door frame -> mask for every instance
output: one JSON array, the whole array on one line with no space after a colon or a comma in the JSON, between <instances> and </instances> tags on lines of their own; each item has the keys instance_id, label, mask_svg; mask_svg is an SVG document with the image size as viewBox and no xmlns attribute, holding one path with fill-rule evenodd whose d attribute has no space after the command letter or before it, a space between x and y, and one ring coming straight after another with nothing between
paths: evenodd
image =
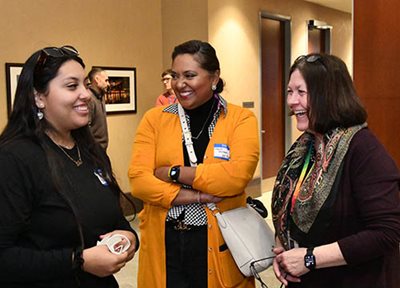
<instances>
[{"instance_id":1,"label":"door frame","mask_svg":"<svg viewBox=\"0 0 400 288\"><path fill-rule=\"evenodd\" d=\"M288 76L291 64L291 17L267 12L265 11L260 11L259 16L259 57L260 61L259 66L259 77L260 89L259 93L260 109L259 113L260 117L259 121L260 133L260 145L262 145L262 119L263 115L262 106L262 65L261 61L262 57L262 46L261 23L263 18L280 21L283 25L284 33L284 45L283 76L282 91L284 91L283 99L286 99L286 87L288 80ZM287 150L288 151L292 143L292 134L291 121L290 117L284 117L285 121L284 125L285 147L285 154ZM260 165L261 171L260 175L262 175L263 163L263 156L260 152ZM283 103L285 108L284 110L285 115L289 115L289 109L285 103ZM262 152L262 146L260 150Z\"/></svg>"}]
</instances>

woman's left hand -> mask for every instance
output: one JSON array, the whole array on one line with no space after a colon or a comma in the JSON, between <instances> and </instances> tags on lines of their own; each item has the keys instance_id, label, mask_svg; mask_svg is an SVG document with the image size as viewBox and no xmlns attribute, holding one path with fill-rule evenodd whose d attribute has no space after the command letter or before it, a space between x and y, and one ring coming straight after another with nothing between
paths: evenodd
<instances>
[{"instance_id":1,"label":"woman's left hand","mask_svg":"<svg viewBox=\"0 0 400 288\"><path fill-rule=\"evenodd\" d=\"M116 234L120 234L128 238L131 244L127 251L128 255L127 259L126 263L127 262L133 259L134 256L136 251L136 239L135 235L131 232L126 230L115 230L111 232L103 235L100 235L100 239L106 238L107 237L111 237L111 236ZM127 240L122 240L122 244L124 244L125 243L123 242Z\"/></svg>"},{"instance_id":2,"label":"woman's left hand","mask_svg":"<svg viewBox=\"0 0 400 288\"><path fill-rule=\"evenodd\" d=\"M165 182L170 182L170 180L168 176L168 172L170 168L169 166L161 166L163 167L159 167L154 170L154 175L159 179Z\"/></svg>"},{"instance_id":3,"label":"woman's left hand","mask_svg":"<svg viewBox=\"0 0 400 288\"><path fill-rule=\"evenodd\" d=\"M195 176L196 171L196 167L184 166L180 166L179 181L180 184L184 184L192 186ZM172 166L160 166L162 167L155 168L154 171L154 176L159 179L165 182L172 182L168 174L169 174L169 170Z\"/></svg>"}]
</instances>

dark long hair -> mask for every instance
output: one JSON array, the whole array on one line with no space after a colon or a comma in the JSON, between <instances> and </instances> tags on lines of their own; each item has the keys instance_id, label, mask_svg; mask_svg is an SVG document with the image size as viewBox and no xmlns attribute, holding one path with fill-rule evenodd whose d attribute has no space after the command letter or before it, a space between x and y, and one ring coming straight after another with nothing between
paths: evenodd
<instances>
[{"instance_id":1,"label":"dark long hair","mask_svg":"<svg viewBox=\"0 0 400 288\"><path fill-rule=\"evenodd\" d=\"M217 72L215 71L220 71L220 64L216 54L215 50L208 42L204 42L199 40L190 40L179 45L174 48L172 55L172 61L179 55L185 54L189 54L194 55L195 58L200 65L201 68L207 71L211 74ZM217 84L215 92L220 93L222 92L224 87L224 81L220 78Z\"/></svg>"},{"instance_id":2,"label":"dark long hair","mask_svg":"<svg viewBox=\"0 0 400 288\"><path fill-rule=\"evenodd\" d=\"M367 118L367 113L362 104L357 94L350 75L344 62L336 56L324 54L313 53L305 56L301 56L295 61L290 70L289 77L297 68L303 77L307 86L309 111L308 112L310 130L323 134L332 129L338 127L346 128L364 123Z\"/></svg>"},{"instance_id":3,"label":"dark long hair","mask_svg":"<svg viewBox=\"0 0 400 288\"><path fill-rule=\"evenodd\" d=\"M54 150L49 146L45 131L54 129L45 117L41 120L37 117L38 108L35 103L35 91L47 96L49 91L49 84L57 75L59 70L63 64L69 61L75 61L85 68L83 60L76 54L66 54L55 57L47 56L44 62L39 62L43 56L44 50L39 50L29 57L25 63L18 81L14 102L11 114L7 124L0 136L0 149L20 139L29 139L41 146L45 153L50 170L52 180L58 192L71 208L77 221L78 228L81 230L79 218L68 196L68 189L74 189L74 186L62 168L62 164ZM94 165L102 170L110 185L110 187L114 193L121 193L121 190L113 174L110 162L105 152L95 141L89 129L88 125L71 131L72 135L80 149L83 157L90 158ZM82 246L84 246L82 234L80 230ZM65 183L70 186L72 187L65 187Z\"/></svg>"}]
</instances>

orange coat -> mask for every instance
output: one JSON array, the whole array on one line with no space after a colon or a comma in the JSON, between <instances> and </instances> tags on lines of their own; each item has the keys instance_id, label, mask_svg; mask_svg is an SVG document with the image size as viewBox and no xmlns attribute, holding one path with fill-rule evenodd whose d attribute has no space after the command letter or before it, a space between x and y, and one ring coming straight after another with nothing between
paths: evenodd
<instances>
[{"instance_id":1,"label":"orange coat","mask_svg":"<svg viewBox=\"0 0 400 288\"><path fill-rule=\"evenodd\" d=\"M157 107L148 111L144 116L138 128L133 146L132 157L129 169L129 175L133 196L143 200L145 206L139 215L140 221L141 246L139 256L138 288L166 288L165 222L167 213L180 188L177 184L164 182L156 178L153 174L154 169L161 166L184 165L181 127L178 115L163 111L166 107ZM204 162L197 167L193 188L216 196L229 197L217 204L222 212L245 204L246 197L244 189L253 176L259 157L259 148L257 120L252 112L235 105L227 104L227 114L222 113L217 121L215 129L204 156ZM236 266L228 249L219 253L219 248L224 242L219 230L215 217L206 209L208 220L208 288L227 287L254 288L254 278L244 278ZM230 161L214 158L213 144L227 144L230 149Z\"/></svg>"}]
</instances>

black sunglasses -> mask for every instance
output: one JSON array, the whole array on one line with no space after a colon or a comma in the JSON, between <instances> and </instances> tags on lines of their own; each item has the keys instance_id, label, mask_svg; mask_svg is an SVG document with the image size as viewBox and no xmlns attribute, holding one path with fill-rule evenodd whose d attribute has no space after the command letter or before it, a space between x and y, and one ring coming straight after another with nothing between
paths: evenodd
<instances>
[{"instance_id":1,"label":"black sunglasses","mask_svg":"<svg viewBox=\"0 0 400 288\"><path fill-rule=\"evenodd\" d=\"M68 45L66 45L59 48L57 47L49 47L43 48L36 64L35 70L36 69L40 68L38 67L43 67L48 57L52 57L57 58L67 56L78 56L79 54L78 50L72 46Z\"/></svg>"},{"instance_id":2,"label":"black sunglasses","mask_svg":"<svg viewBox=\"0 0 400 288\"><path fill-rule=\"evenodd\" d=\"M326 71L326 67L322 59L321 55L316 54L312 54L310 55L302 55L297 58L296 57L295 63L303 62L304 61L307 63L320 63Z\"/></svg>"}]
</instances>

